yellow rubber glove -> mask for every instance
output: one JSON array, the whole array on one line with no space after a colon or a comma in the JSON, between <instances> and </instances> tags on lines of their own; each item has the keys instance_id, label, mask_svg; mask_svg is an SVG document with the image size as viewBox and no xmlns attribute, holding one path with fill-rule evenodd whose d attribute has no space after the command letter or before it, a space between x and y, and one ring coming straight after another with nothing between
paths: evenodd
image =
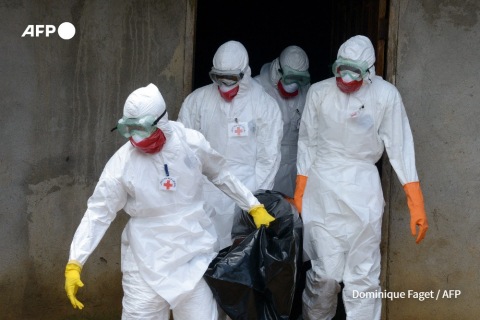
<instances>
[{"instance_id":1,"label":"yellow rubber glove","mask_svg":"<svg viewBox=\"0 0 480 320\"><path fill-rule=\"evenodd\" d=\"M308 177L306 176L301 175L297 175L296 183L296 187L294 195L294 202L297 209L300 214L302 210L302 204L304 192L306 185Z\"/></svg>"},{"instance_id":2,"label":"yellow rubber glove","mask_svg":"<svg viewBox=\"0 0 480 320\"><path fill-rule=\"evenodd\" d=\"M65 272L65 290L70 301L75 309L76 308L83 309L84 305L76 299L76 294L79 287L83 287L84 285L80 279L80 274L82 269L79 262L72 260L67 264Z\"/></svg>"},{"instance_id":3,"label":"yellow rubber glove","mask_svg":"<svg viewBox=\"0 0 480 320\"><path fill-rule=\"evenodd\" d=\"M422 192L420 186L419 182L412 182L404 185L403 187L407 196L408 206L410 210L411 220L410 227L411 225L411 231L413 236L417 236L416 243L419 244L421 240L425 238L425 235L428 229L427 217L424 205L424 201ZM419 227L418 236L417 234L417 224Z\"/></svg>"},{"instance_id":4,"label":"yellow rubber glove","mask_svg":"<svg viewBox=\"0 0 480 320\"><path fill-rule=\"evenodd\" d=\"M261 225L265 225L268 227L270 222L274 221L275 220L265 209L263 204L259 205L252 206L248 212L253 218L254 222L257 227L257 230Z\"/></svg>"}]
</instances>

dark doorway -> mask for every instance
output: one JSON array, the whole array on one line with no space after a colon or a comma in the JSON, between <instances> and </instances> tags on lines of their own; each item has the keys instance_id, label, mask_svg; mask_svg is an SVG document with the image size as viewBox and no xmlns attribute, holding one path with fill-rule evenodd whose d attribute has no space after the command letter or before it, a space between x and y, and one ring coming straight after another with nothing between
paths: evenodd
<instances>
[{"instance_id":1,"label":"dark doorway","mask_svg":"<svg viewBox=\"0 0 480 320\"><path fill-rule=\"evenodd\" d=\"M297 45L305 50L310 60L310 74L314 83L332 76L331 65L335 60L338 49L343 42L352 36L362 34L369 37L377 50L377 61L376 66L377 74L383 75L383 61L386 33L385 23L388 0L367 0L289 1L259 1L245 0L239 1L199 0L197 6L197 16L193 88L195 89L211 83L208 73L212 66L212 59L218 47L229 40L239 41L245 46L249 54L252 76L258 75L263 64L270 62L279 56L282 50L289 45Z\"/></svg>"},{"instance_id":2,"label":"dark doorway","mask_svg":"<svg viewBox=\"0 0 480 320\"><path fill-rule=\"evenodd\" d=\"M230 40L240 41L248 51L252 73L252 77L258 75L263 64L270 62L277 58L285 47L296 44L305 50L309 58L312 84L332 76L331 65L335 61L340 45L350 37L361 34L369 37L376 49L377 56L376 73L382 76L385 68L385 61L387 30L387 16L389 0L348 0L272 1L234 0L230 1L210 0L198 0L193 85L193 90L211 83L208 73L211 69L213 56L220 45ZM341 293L338 298L337 314L333 319L346 319ZM301 308L301 299L296 299L294 308Z\"/></svg>"}]
</instances>

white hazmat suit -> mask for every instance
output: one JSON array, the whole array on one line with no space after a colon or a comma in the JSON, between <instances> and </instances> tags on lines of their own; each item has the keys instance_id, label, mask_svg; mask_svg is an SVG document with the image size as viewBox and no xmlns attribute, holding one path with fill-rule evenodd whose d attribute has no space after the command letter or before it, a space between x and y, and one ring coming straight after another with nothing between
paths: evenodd
<instances>
[{"instance_id":1,"label":"white hazmat suit","mask_svg":"<svg viewBox=\"0 0 480 320\"><path fill-rule=\"evenodd\" d=\"M303 197L302 214L304 225L304 252L312 262L312 269L308 271L306 287L303 296L303 318L312 320L331 319L335 314L340 281L344 283L343 298L348 319L361 320L380 319L381 299L353 298L353 291L364 292L379 291L381 224L384 202L378 170L375 165L386 148L391 164L403 185L418 181L415 160L413 138L401 96L396 88L375 74L373 65L375 61L374 49L369 39L361 35L350 39L339 48L338 57L368 63L369 73L358 91L348 94L339 90L334 77L312 85L308 93L305 109L301 122L297 166L299 176L308 177Z\"/></svg>"},{"instance_id":2,"label":"white hazmat suit","mask_svg":"<svg viewBox=\"0 0 480 320\"><path fill-rule=\"evenodd\" d=\"M267 93L275 99L281 111L283 120L283 137L281 143L281 162L278 171L276 175L273 189L279 191L292 198L294 194L297 171L296 167L298 139L301 116L303 112L307 93L311 85L299 86L297 95L292 97L284 97L278 89L278 83L281 79L281 75L279 71L280 65L284 66L288 66L295 70L304 71L308 70L309 66L309 60L304 50L297 46L289 46L283 50L279 58L270 63L264 64L261 69L260 74L254 79L261 83Z\"/></svg>"},{"instance_id":3,"label":"white hazmat suit","mask_svg":"<svg viewBox=\"0 0 480 320\"><path fill-rule=\"evenodd\" d=\"M274 181L280 162L280 144L282 137L282 122L280 110L274 99L269 96L257 82L252 80L247 51L241 43L234 41L229 41L218 48L213 60L213 66L218 70L242 70L244 75L242 80L238 83L239 87L238 93L230 103L220 96L218 85L214 83L195 90L185 99L180 111L178 121L182 123L188 128L196 129L203 134L211 146L215 150L226 158L229 170L251 191L259 189L272 189ZM214 223L219 239L220 249L231 245L231 231L233 222L234 202L223 194L211 183L204 179L203 189L207 203L207 211ZM230 129L237 125L243 126L246 132L238 135Z\"/></svg>"},{"instance_id":4,"label":"white hazmat suit","mask_svg":"<svg viewBox=\"0 0 480 320\"><path fill-rule=\"evenodd\" d=\"M154 154L147 154L137 151L129 141L115 153L106 165L93 194L88 201L88 208L75 234L70 251L70 260L81 267L96 247L119 210L124 209L131 217L122 234L122 265L124 294L122 319L169 319L169 309L173 309L174 319L217 319L216 303L211 292L202 277L209 264L216 255L214 248L216 236L212 223L205 211L202 191L200 187L203 174L217 187L234 200L244 211L259 203L249 190L229 172L224 158L210 147L203 135L176 122L169 121L166 114L156 125L166 136L166 142L161 151ZM152 84L134 91L128 98L123 113L127 118L138 118L149 114L156 118L165 111L165 103L156 86ZM161 182L167 175L176 181L176 187L160 189Z\"/></svg>"}]
</instances>

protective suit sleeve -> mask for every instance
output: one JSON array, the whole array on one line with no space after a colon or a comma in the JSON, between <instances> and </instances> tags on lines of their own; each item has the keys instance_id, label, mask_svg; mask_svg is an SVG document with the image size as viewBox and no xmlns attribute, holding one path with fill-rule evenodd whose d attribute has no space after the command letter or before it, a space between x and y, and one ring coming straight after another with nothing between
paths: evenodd
<instances>
[{"instance_id":1,"label":"protective suit sleeve","mask_svg":"<svg viewBox=\"0 0 480 320\"><path fill-rule=\"evenodd\" d=\"M379 128L379 136L384 142L385 146L390 162L396 173L402 185L412 182L418 181L418 178L415 163L415 155L413 138L406 112L399 92L394 86L388 85L389 90L385 89L387 99L383 119Z\"/></svg>"},{"instance_id":2,"label":"protective suit sleeve","mask_svg":"<svg viewBox=\"0 0 480 320\"><path fill-rule=\"evenodd\" d=\"M255 165L256 189L265 189L270 190L273 188L274 180L280 165L281 157L281 142L283 135L283 122L281 112L277 102L264 91L262 100L255 109L257 111L256 124L257 157Z\"/></svg>"},{"instance_id":3,"label":"protective suit sleeve","mask_svg":"<svg viewBox=\"0 0 480 320\"><path fill-rule=\"evenodd\" d=\"M197 112L198 107L196 103L198 92L194 92L187 96L187 97L183 103L179 112L178 118L178 122L182 123L186 128L197 130L201 130L201 113Z\"/></svg>"},{"instance_id":4,"label":"protective suit sleeve","mask_svg":"<svg viewBox=\"0 0 480 320\"><path fill-rule=\"evenodd\" d=\"M229 197L237 203L239 207L243 210L249 211L252 207L260 204L256 197L252 194L250 190L243 185L234 175L229 172L227 163L224 157L222 156L212 148L209 143L200 132L187 129L187 141L189 145L201 162L202 172L213 184Z\"/></svg>"},{"instance_id":5,"label":"protective suit sleeve","mask_svg":"<svg viewBox=\"0 0 480 320\"><path fill-rule=\"evenodd\" d=\"M99 180L92 196L89 198L86 212L79 225L74 236L70 249L70 253L69 260L75 260L84 265L87 259L97 246L110 224L116 216L116 213L125 206L127 199L127 193L124 187L118 180L114 172L119 171L120 161L116 153L107 164Z\"/></svg>"},{"instance_id":6,"label":"protective suit sleeve","mask_svg":"<svg viewBox=\"0 0 480 320\"><path fill-rule=\"evenodd\" d=\"M379 134L383 141L392 166L396 173L406 192L411 218L411 231L414 236L417 235L416 226L419 225L419 232L416 240L417 244L423 239L428 228L427 219L423 201L423 197L418 179L415 163L415 155L413 138L406 112L399 91L394 87L389 85L390 91L390 95L384 95L387 97L385 113L379 129Z\"/></svg>"},{"instance_id":7,"label":"protective suit sleeve","mask_svg":"<svg viewBox=\"0 0 480 320\"><path fill-rule=\"evenodd\" d=\"M297 157L297 175L308 177L308 172L315 159L315 156L317 141L318 124L317 107L320 102L319 96L315 90L310 89L307 94L306 103L302 117L299 131L299 135Z\"/></svg>"}]
</instances>

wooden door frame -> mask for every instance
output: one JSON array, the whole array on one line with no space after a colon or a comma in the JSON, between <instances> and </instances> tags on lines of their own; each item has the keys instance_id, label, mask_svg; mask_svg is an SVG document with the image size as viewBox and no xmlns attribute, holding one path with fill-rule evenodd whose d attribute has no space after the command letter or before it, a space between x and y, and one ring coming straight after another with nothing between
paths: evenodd
<instances>
[{"instance_id":1,"label":"wooden door frame","mask_svg":"<svg viewBox=\"0 0 480 320\"><path fill-rule=\"evenodd\" d=\"M380 282L382 289L389 291L389 276L390 272L389 268L390 254L389 250L390 228L391 196L392 183L394 178L393 171L385 151L382 161L382 186L385 202L385 208L382 222L381 263L381 271ZM396 81L397 56L399 24L400 0L389 0L389 8L386 8L387 0L380 0L380 10L379 19L385 19L385 15L388 9L388 33L386 45L385 64L385 80L395 85ZM385 299L382 308L381 319L384 320L388 319L389 313L389 299ZM385 8L382 18L382 9ZM377 48L382 48L380 43Z\"/></svg>"},{"instance_id":2,"label":"wooden door frame","mask_svg":"<svg viewBox=\"0 0 480 320\"><path fill-rule=\"evenodd\" d=\"M193 87L193 80L195 56L196 25L197 21L197 15L196 17L198 1L196 0L185 0L186 7L185 22L185 39L183 73L183 96L184 100L192 91ZM173 114L168 117L171 119L177 119L178 114L180 110L181 104L175 107L175 110Z\"/></svg>"}]
</instances>

